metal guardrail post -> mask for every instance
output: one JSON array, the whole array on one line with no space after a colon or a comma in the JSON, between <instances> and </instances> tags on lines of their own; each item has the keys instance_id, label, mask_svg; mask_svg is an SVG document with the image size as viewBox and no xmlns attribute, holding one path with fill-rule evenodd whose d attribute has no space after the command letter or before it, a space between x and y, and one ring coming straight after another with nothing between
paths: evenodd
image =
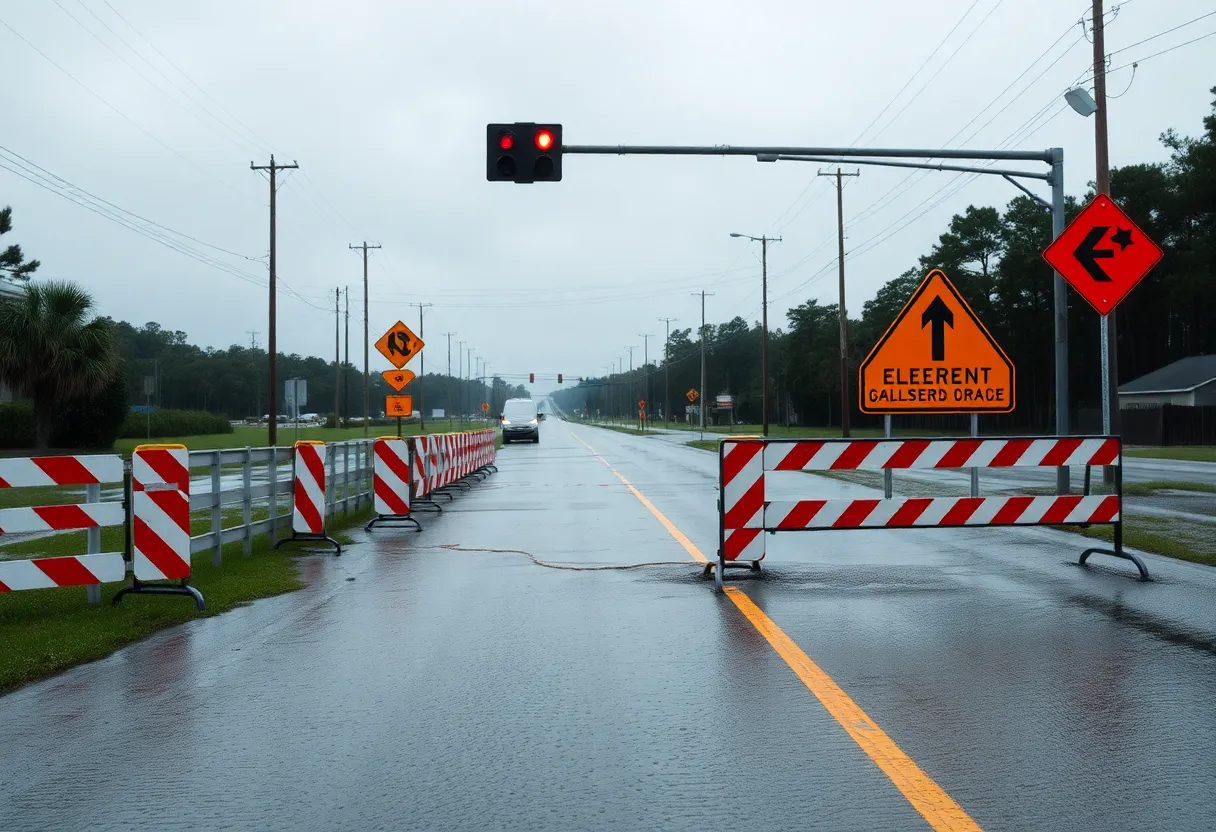
<instances>
[{"instance_id":1,"label":"metal guardrail post","mask_svg":"<svg viewBox=\"0 0 1216 832\"><path fill-rule=\"evenodd\" d=\"M86 529L86 554L98 554L102 553L101 542L101 527ZM85 485L84 503L98 503L101 499L101 484L96 483ZM91 605L101 604L101 587L98 583L86 586L86 594L87 602Z\"/></svg>"},{"instance_id":2,"label":"metal guardrail post","mask_svg":"<svg viewBox=\"0 0 1216 832\"><path fill-rule=\"evenodd\" d=\"M325 496L325 508L328 521L332 523L336 513L336 491L337 487L336 476L336 464L337 452L332 444L327 444L326 448L328 467L327 486Z\"/></svg>"},{"instance_id":3,"label":"metal guardrail post","mask_svg":"<svg viewBox=\"0 0 1216 832\"><path fill-rule=\"evenodd\" d=\"M278 451L276 447L271 447L268 463L269 489L268 501L270 525L270 538L273 543L277 538L278 516L278 495L277 491L278 479L277 473L278 469L277 462Z\"/></svg>"},{"instance_id":4,"label":"metal guardrail post","mask_svg":"<svg viewBox=\"0 0 1216 832\"><path fill-rule=\"evenodd\" d=\"M212 564L218 567L222 565L222 505L221 456L220 451L216 451L211 454L210 466L211 492L211 532L213 536L212 547Z\"/></svg>"},{"instance_id":5,"label":"metal guardrail post","mask_svg":"<svg viewBox=\"0 0 1216 832\"><path fill-rule=\"evenodd\" d=\"M242 500L242 520L244 528L243 545L243 553L245 557L250 557L252 552L252 469L253 453L252 448L245 446L245 456L242 466L243 491Z\"/></svg>"},{"instance_id":6,"label":"metal guardrail post","mask_svg":"<svg viewBox=\"0 0 1216 832\"><path fill-rule=\"evenodd\" d=\"M342 509L344 514L349 512L349 501L351 476L350 471L350 442L343 443L343 488Z\"/></svg>"}]
</instances>

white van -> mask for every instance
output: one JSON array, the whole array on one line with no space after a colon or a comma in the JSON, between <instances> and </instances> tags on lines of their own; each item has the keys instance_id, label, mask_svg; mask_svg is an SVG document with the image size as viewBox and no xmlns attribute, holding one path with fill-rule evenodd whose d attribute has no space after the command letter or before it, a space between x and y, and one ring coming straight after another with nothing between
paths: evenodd
<instances>
[{"instance_id":1,"label":"white van","mask_svg":"<svg viewBox=\"0 0 1216 832\"><path fill-rule=\"evenodd\" d=\"M530 441L534 443L539 443L539 422L536 404L531 398L514 398L506 400L500 419L504 445L510 442L519 440Z\"/></svg>"}]
</instances>

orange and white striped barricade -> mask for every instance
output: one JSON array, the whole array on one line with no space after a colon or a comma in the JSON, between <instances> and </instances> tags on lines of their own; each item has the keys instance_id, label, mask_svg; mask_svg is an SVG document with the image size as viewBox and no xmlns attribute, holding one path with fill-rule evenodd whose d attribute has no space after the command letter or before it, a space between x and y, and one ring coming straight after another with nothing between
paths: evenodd
<instances>
[{"instance_id":1,"label":"orange and white striped barricade","mask_svg":"<svg viewBox=\"0 0 1216 832\"><path fill-rule=\"evenodd\" d=\"M443 509L434 501L431 491L432 486L431 467L431 437L424 435L408 438L411 463L410 493L412 511L431 510L441 513Z\"/></svg>"},{"instance_id":2,"label":"orange and white striped barricade","mask_svg":"<svg viewBox=\"0 0 1216 832\"><path fill-rule=\"evenodd\" d=\"M287 542L327 542L335 548L335 555L341 556L341 544L327 534L325 528L326 506L326 473L325 469L326 447L324 442L319 440L300 440L294 443L293 466L293 509L291 535L274 542L273 549Z\"/></svg>"},{"instance_id":3,"label":"orange and white striped barricade","mask_svg":"<svg viewBox=\"0 0 1216 832\"><path fill-rule=\"evenodd\" d=\"M453 497L446 489L447 451L444 434L429 435L428 448L429 452L428 473L430 480L429 489L432 495L442 495L453 501Z\"/></svg>"},{"instance_id":4,"label":"orange and white striped barricade","mask_svg":"<svg viewBox=\"0 0 1216 832\"><path fill-rule=\"evenodd\" d=\"M451 435L453 451L452 479L453 485L468 491L472 486L466 481L469 476L470 471L468 454L469 436L468 432L461 432Z\"/></svg>"},{"instance_id":5,"label":"orange and white striped barricade","mask_svg":"<svg viewBox=\"0 0 1216 832\"><path fill-rule=\"evenodd\" d=\"M1122 508L1122 450L1119 436L1080 436L886 439L874 440L725 439L720 446L719 550L715 585L720 588L724 569L744 560L757 570L765 554L764 533L862 529L904 529L1011 526L1112 525L1113 548L1085 548L1078 561L1083 565L1092 554L1107 554L1133 562L1141 580L1149 580L1148 570L1140 557L1123 549ZM1116 473L1116 492L1109 495L915 497L820 499L788 496L815 481L805 477L782 479L783 500L766 500L767 481L786 472L868 470L1054 467L1069 466L1114 466Z\"/></svg>"},{"instance_id":6,"label":"orange and white striped barricade","mask_svg":"<svg viewBox=\"0 0 1216 832\"><path fill-rule=\"evenodd\" d=\"M420 532L421 526L417 519L411 516L410 495L411 470L409 445L402 437L377 437L373 443L373 485L375 517L364 527L369 531L377 524L410 524Z\"/></svg>"},{"instance_id":7,"label":"orange and white striped barricade","mask_svg":"<svg viewBox=\"0 0 1216 832\"><path fill-rule=\"evenodd\" d=\"M101 553L100 529L104 527L124 526L126 519L125 501L100 502L102 483L123 483L124 463L119 455L93 455L0 459L0 489L46 486L85 486L85 503L79 504L7 508L0 510L0 536L7 534L87 530L86 554L0 561L0 592L71 586L87 586L89 603L100 602L100 584L125 581L126 569L123 552Z\"/></svg>"},{"instance_id":8,"label":"orange and white striped barricade","mask_svg":"<svg viewBox=\"0 0 1216 832\"><path fill-rule=\"evenodd\" d=\"M205 609L203 595L188 583L191 575L190 491L189 452L182 444L146 444L137 446L132 454L131 483L131 513L133 556L133 585L119 591L114 599L116 605L125 594L172 594L193 596L199 610ZM148 581L179 581L176 585Z\"/></svg>"}]
</instances>

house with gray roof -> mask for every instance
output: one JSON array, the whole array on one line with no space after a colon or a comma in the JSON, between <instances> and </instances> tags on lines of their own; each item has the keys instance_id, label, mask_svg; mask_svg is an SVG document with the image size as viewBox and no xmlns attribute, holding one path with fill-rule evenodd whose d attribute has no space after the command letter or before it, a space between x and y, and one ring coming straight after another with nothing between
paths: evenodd
<instances>
[{"instance_id":1,"label":"house with gray roof","mask_svg":"<svg viewBox=\"0 0 1216 832\"><path fill-rule=\"evenodd\" d=\"M1135 409L1168 405L1196 407L1201 406L1216 406L1216 355L1188 356L1118 387L1119 409Z\"/></svg>"}]
</instances>

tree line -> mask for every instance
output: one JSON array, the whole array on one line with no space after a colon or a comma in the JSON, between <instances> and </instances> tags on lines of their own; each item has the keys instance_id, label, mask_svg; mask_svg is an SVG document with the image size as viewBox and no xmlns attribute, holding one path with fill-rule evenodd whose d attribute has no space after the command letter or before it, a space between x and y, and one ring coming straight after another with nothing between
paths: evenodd
<instances>
[{"instance_id":1,"label":"tree line","mask_svg":"<svg viewBox=\"0 0 1216 832\"><path fill-rule=\"evenodd\" d=\"M238 419L259 419L267 414L268 353L265 349L233 345L226 349L204 348L190 342L185 332L167 329L152 321L139 328L120 320L113 323L122 357L128 369L128 396L132 404L150 404L160 408L207 411ZM335 391L340 422L363 419L363 370L346 361L337 365L320 357L278 353L276 363L278 415L287 415L283 384L294 377L307 382L307 402L300 411L330 415L335 413ZM507 397L528 395L524 389L494 377L483 381L457 378L429 372L400 391L413 396L414 409L430 414L435 408L460 415L480 413L480 404L487 398L495 415ZM377 371L369 377L369 406L373 419L383 411L384 397L395 392ZM151 380L152 395L145 395L145 379Z\"/></svg>"},{"instance_id":2,"label":"tree line","mask_svg":"<svg viewBox=\"0 0 1216 832\"><path fill-rule=\"evenodd\" d=\"M885 284L848 322L848 403L853 424L878 426L882 418L862 415L857 408L857 371L861 361L890 325L928 271L937 267L944 271L1017 366L1017 408L1012 414L983 418L990 428L1051 432L1054 421L1053 273L1040 256L1052 239L1050 212L1028 196L1018 196L1001 208L971 206L951 219L947 229L916 264ZM1124 383L1189 355L1216 353L1216 99L1198 137L1185 137L1170 129L1160 137L1170 154L1166 162L1129 165L1111 171L1111 196L1164 251L1164 258L1116 310L1118 378ZM735 397L735 421L761 421L761 330L759 325L737 317L695 333L691 328L671 332L664 359L630 372L591 379L554 397L562 410L636 418L638 397L647 400L649 418L657 418L669 386L672 415L684 417L687 391ZM819 426L840 425L840 353L838 306L811 299L787 311L786 324L769 332L770 421ZM1070 287L1068 291L1069 367L1072 422L1082 429L1101 405L1099 317ZM960 417L920 417L921 427L955 427ZM1093 196L1092 192L1066 201L1069 220ZM700 338L705 342L707 390L700 391Z\"/></svg>"}]
</instances>

